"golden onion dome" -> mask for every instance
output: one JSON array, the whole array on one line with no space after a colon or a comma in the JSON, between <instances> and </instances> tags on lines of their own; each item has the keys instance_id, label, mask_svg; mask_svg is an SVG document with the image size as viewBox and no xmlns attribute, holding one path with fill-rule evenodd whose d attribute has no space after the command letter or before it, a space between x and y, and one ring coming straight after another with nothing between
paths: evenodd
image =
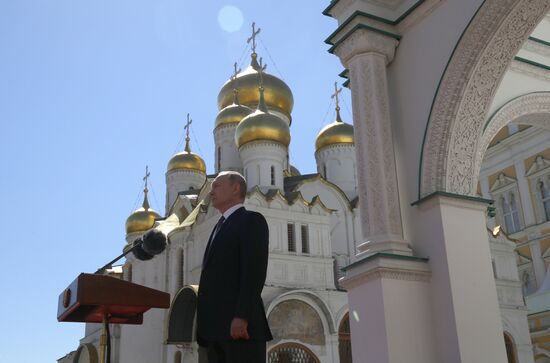
<instances>
[{"instance_id":1,"label":"golden onion dome","mask_svg":"<svg viewBox=\"0 0 550 363\"><path fill-rule=\"evenodd\" d=\"M253 141L257 141L261 140L278 142L286 146L288 146L290 142L290 130L288 125L284 120L268 111L263 96L263 88L260 86L258 109L253 113L243 119L238 125L235 132L235 140L238 147Z\"/></svg>"},{"instance_id":2,"label":"golden onion dome","mask_svg":"<svg viewBox=\"0 0 550 363\"><path fill-rule=\"evenodd\" d=\"M204 174L206 173L206 166L204 160L198 155L190 151L189 138L187 135L185 150L173 156L170 160L167 167L167 171L178 170L192 170L200 172Z\"/></svg>"},{"instance_id":3,"label":"golden onion dome","mask_svg":"<svg viewBox=\"0 0 550 363\"><path fill-rule=\"evenodd\" d=\"M251 108L240 104L237 95L236 90L234 90L235 94L234 97L234 102L230 105L224 108L220 111L216 117L215 124L215 128L219 127L223 125L237 124L244 118L254 112Z\"/></svg>"},{"instance_id":4,"label":"golden onion dome","mask_svg":"<svg viewBox=\"0 0 550 363\"><path fill-rule=\"evenodd\" d=\"M347 144L354 145L354 130L352 125L345 123L341 120L339 112L339 107L335 110L337 114L336 119L334 122L324 127L319 133L316 139L315 147L317 151L327 146L338 144Z\"/></svg>"},{"instance_id":5,"label":"golden onion dome","mask_svg":"<svg viewBox=\"0 0 550 363\"><path fill-rule=\"evenodd\" d=\"M148 203L147 194L148 191L146 187L144 190L144 199L142 207L136 210L127 218L125 226L126 232L127 234L137 232L141 232L146 231L153 227L155 220L162 218L156 211L150 208Z\"/></svg>"},{"instance_id":6,"label":"golden onion dome","mask_svg":"<svg viewBox=\"0 0 550 363\"><path fill-rule=\"evenodd\" d=\"M251 63L247 68L232 79L228 80L222 87L218 95L218 108L221 110L230 105L233 100L233 79L239 90L239 99L242 104L251 107L255 107L259 104L258 85L258 70L260 67L257 61L257 54L252 52L252 59ZM293 96L289 87L280 79L272 75L263 72L263 84L265 91L265 101L268 108L282 113L291 119L291 112L293 108Z\"/></svg>"}]
</instances>

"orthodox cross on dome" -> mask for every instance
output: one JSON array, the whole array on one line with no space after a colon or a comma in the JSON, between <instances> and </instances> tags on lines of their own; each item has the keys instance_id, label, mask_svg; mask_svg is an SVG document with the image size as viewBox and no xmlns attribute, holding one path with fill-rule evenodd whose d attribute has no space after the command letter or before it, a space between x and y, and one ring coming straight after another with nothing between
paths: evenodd
<instances>
[{"instance_id":1,"label":"orthodox cross on dome","mask_svg":"<svg viewBox=\"0 0 550 363\"><path fill-rule=\"evenodd\" d=\"M268 111L267 107L265 103L264 95L263 80L263 72L266 68L267 65L264 65L263 62L262 58L260 58L259 65L258 69L257 69L259 77L259 90L260 96L258 106L258 110L260 110L266 113L268 113Z\"/></svg>"},{"instance_id":2,"label":"orthodox cross on dome","mask_svg":"<svg viewBox=\"0 0 550 363\"><path fill-rule=\"evenodd\" d=\"M263 73L265 70L267 66L267 64L263 64L263 60L260 56L259 67L258 71L257 69L259 76L259 86L263 91Z\"/></svg>"},{"instance_id":3,"label":"orthodox cross on dome","mask_svg":"<svg viewBox=\"0 0 550 363\"><path fill-rule=\"evenodd\" d=\"M187 113L187 120L185 125L184 128L186 131L186 142L185 151L189 153L190 151L190 147L189 143L190 139L189 136L190 126L192 122L192 120L189 113Z\"/></svg>"},{"instance_id":4,"label":"orthodox cross on dome","mask_svg":"<svg viewBox=\"0 0 550 363\"><path fill-rule=\"evenodd\" d=\"M331 96L332 99L335 99L336 109L338 110L340 109L339 104L339 93L341 93L342 89L343 88L338 88L337 82L334 82L334 87L335 91Z\"/></svg>"},{"instance_id":5,"label":"orthodox cross on dome","mask_svg":"<svg viewBox=\"0 0 550 363\"><path fill-rule=\"evenodd\" d=\"M257 28L259 29L255 30L255 22L253 22L252 25L252 35L247 39L247 43L250 43L252 40L252 53L256 53L256 36L260 33L261 29L262 28Z\"/></svg>"},{"instance_id":6,"label":"orthodox cross on dome","mask_svg":"<svg viewBox=\"0 0 550 363\"><path fill-rule=\"evenodd\" d=\"M150 177L150 173L148 169L148 165L146 165L146 168L145 175L143 178L144 184L145 182L144 191L144 200L142 205L145 210L147 210L150 208L147 196L148 190L147 185L148 187L148 178Z\"/></svg>"},{"instance_id":7,"label":"orthodox cross on dome","mask_svg":"<svg viewBox=\"0 0 550 363\"><path fill-rule=\"evenodd\" d=\"M238 74L242 71L241 70L240 68L237 68L237 62L235 62L234 65L234 72L232 76L230 78L231 82L233 85L234 100L233 101L234 104L239 104L238 97L237 78Z\"/></svg>"},{"instance_id":8,"label":"orthodox cross on dome","mask_svg":"<svg viewBox=\"0 0 550 363\"><path fill-rule=\"evenodd\" d=\"M339 100L339 93L341 93L342 89L343 88L338 88L337 82L334 82L334 87L335 91L331 96L332 99L335 99L335 103L336 107L335 106L336 112L336 120L340 122L342 122L339 112L340 111Z\"/></svg>"},{"instance_id":9,"label":"orthodox cross on dome","mask_svg":"<svg viewBox=\"0 0 550 363\"><path fill-rule=\"evenodd\" d=\"M147 187L148 183L148 179L150 176L150 172L148 170L148 165L146 165L145 177L144 175L143 180L145 183L145 191L148 191Z\"/></svg>"}]
</instances>

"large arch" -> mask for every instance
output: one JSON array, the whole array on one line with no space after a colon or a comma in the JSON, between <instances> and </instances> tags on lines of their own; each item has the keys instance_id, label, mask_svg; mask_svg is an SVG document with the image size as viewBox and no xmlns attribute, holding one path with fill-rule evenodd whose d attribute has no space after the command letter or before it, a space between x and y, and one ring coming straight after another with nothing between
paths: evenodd
<instances>
[{"instance_id":1,"label":"large arch","mask_svg":"<svg viewBox=\"0 0 550 363\"><path fill-rule=\"evenodd\" d=\"M478 173L485 153L490 143L500 130L508 124L512 122L519 124L534 126L550 130L550 92L536 92L520 96L510 101L497 110L489 119L484 126L483 134L481 136L476 156L476 164Z\"/></svg>"},{"instance_id":2,"label":"large arch","mask_svg":"<svg viewBox=\"0 0 550 363\"><path fill-rule=\"evenodd\" d=\"M425 133L421 158L419 192L419 197L424 197L438 191L467 195L475 195L479 169L475 162L487 114L495 93L509 65L523 43L550 8L550 3L546 0L485 0L462 35L442 77L434 100Z\"/></svg>"}]
</instances>

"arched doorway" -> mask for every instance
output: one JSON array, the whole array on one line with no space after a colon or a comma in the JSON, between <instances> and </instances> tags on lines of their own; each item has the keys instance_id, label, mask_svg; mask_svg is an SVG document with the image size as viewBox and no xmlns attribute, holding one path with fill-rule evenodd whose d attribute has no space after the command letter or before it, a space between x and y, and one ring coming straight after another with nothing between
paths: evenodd
<instances>
[{"instance_id":1,"label":"arched doorway","mask_svg":"<svg viewBox=\"0 0 550 363\"><path fill-rule=\"evenodd\" d=\"M507 362L510 363L517 363L515 345L512 338L508 333L504 332L504 338L507 356Z\"/></svg>"},{"instance_id":2,"label":"arched doorway","mask_svg":"<svg viewBox=\"0 0 550 363\"><path fill-rule=\"evenodd\" d=\"M338 347L339 353L340 363L352 363L351 339L350 328L349 313L346 313L340 324L338 331Z\"/></svg>"},{"instance_id":3,"label":"arched doorway","mask_svg":"<svg viewBox=\"0 0 550 363\"><path fill-rule=\"evenodd\" d=\"M303 345L295 343L284 343L273 348L269 351L268 358L268 363L320 363L320 361L310 349Z\"/></svg>"}]
</instances>

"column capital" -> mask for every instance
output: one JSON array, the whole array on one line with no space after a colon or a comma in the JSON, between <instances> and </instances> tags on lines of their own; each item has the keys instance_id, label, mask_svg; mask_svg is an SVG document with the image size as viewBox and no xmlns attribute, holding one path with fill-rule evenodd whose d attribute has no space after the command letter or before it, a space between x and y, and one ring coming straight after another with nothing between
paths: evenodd
<instances>
[{"instance_id":1,"label":"column capital","mask_svg":"<svg viewBox=\"0 0 550 363\"><path fill-rule=\"evenodd\" d=\"M392 34L383 32L377 29L368 27L359 27L346 34L335 44L333 52L339 57L345 68L350 68L349 63L355 56L363 54L374 53L383 56L387 66L393 59L395 54L395 50L399 42Z\"/></svg>"}]
</instances>

